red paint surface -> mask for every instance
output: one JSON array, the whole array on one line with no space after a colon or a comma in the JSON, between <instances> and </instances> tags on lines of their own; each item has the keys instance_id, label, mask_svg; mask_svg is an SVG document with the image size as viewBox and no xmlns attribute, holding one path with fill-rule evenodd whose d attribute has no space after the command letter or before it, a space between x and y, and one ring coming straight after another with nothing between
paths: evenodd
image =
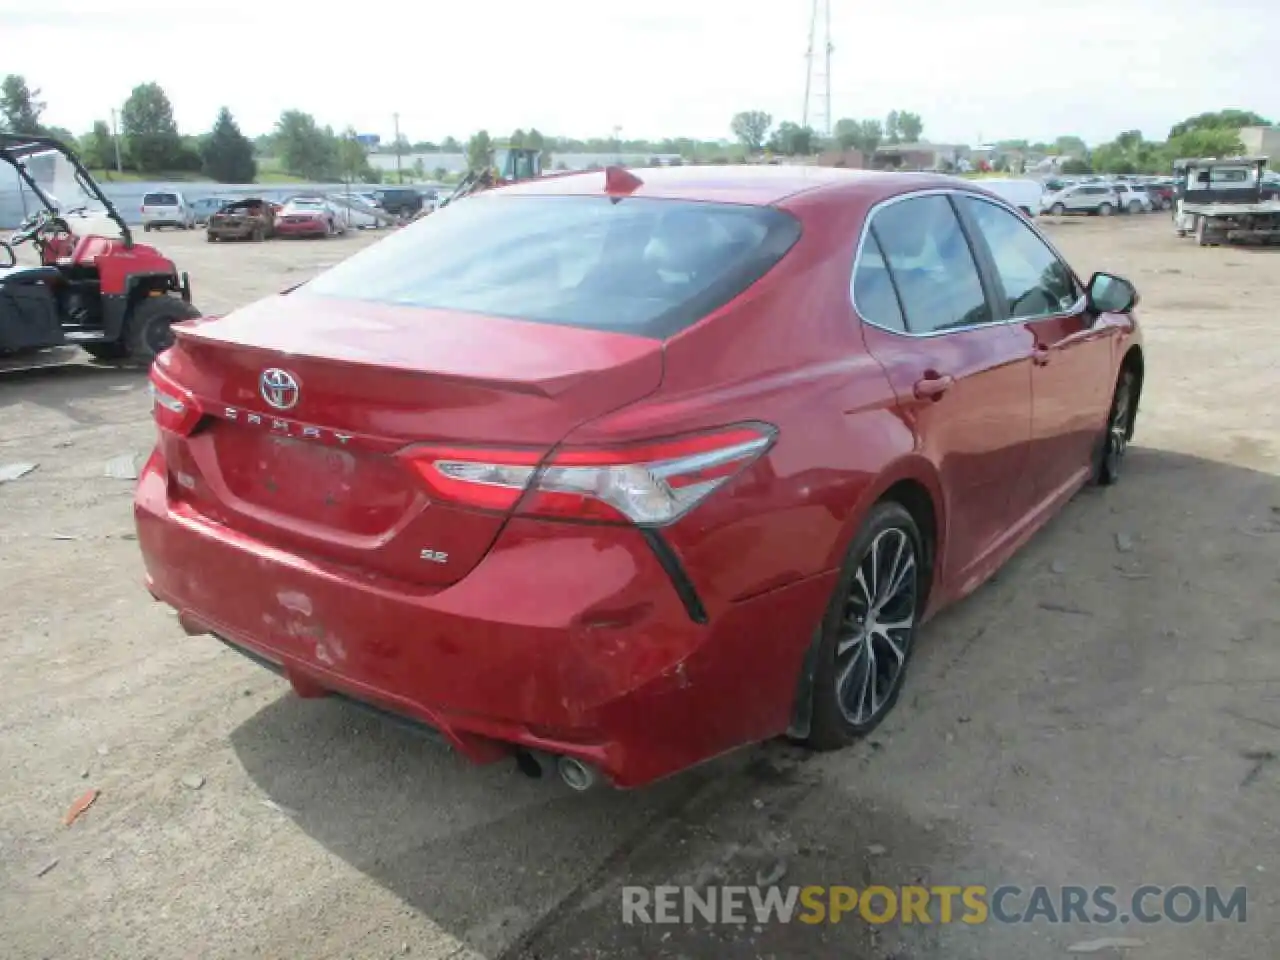
<instances>
[{"instance_id":1,"label":"red paint surface","mask_svg":"<svg viewBox=\"0 0 1280 960\"><path fill-rule=\"evenodd\" d=\"M635 195L778 203L801 219L805 234L784 260L739 298L668 341L485 317L280 295L179 332L179 343L159 360L161 375L189 392L204 418L189 437L164 429L138 484L135 511L150 590L195 629L209 629L282 665L300 692L341 691L430 723L475 760L490 760L517 744L592 760L618 785L638 785L788 728L803 660L848 546L869 506L896 484L913 484L930 499L937 520L936 565L929 613L977 587L1084 482L1124 351L1139 338L1131 317L1000 325L926 340L898 337L862 324L849 301L850 271L866 210L885 196L955 181L826 170L643 170ZM706 608L707 623L694 622L639 528L623 523L577 523L463 507L431 499L413 464L396 454L416 444L471 445L516 451L529 462L567 451L612 449L751 421L776 426L776 440L764 455L663 532ZM274 416L258 394L258 375L272 365L296 375L303 399L295 409ZM603 175L517 185L520 192L600 193ZM919 399L914 385L932 372L952 378L943 394ZM424 548L448 554L448 563L423 562ZM1045 366L1035 362L1037 344L1052 356Z\"/></svg>"}]
</instances>

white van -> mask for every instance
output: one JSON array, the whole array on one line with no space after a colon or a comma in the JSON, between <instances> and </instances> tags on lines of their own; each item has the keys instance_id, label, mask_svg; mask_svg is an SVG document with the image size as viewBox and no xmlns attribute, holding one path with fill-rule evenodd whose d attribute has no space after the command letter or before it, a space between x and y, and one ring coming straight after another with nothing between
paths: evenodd
<instances>
[{"instance_id":1,"label":"white van","mask_svg":"<svg viewBox=\"0 0 1280 960\"><path fill-rule=\"evenodd\" d=\"M145 194L142 199L141 216L144 232L164 226L171 226L183 229L192 229L195 225L195 211L186 201L182 193L175 191L158 191Z\"/></svg>"},{"instance_id":2,"label":"white van","mask_svg":"<svg viewBox=\"0 0 1280 960\"><path fill-rule=\"evenodd\" d=\"M1040 214L1043 186L1040 181L1028 179L996 178L984 178L974 182L979 186L999 196L1022 211L1028 218L1034 218Z\"/></svg>"}]
</instances>

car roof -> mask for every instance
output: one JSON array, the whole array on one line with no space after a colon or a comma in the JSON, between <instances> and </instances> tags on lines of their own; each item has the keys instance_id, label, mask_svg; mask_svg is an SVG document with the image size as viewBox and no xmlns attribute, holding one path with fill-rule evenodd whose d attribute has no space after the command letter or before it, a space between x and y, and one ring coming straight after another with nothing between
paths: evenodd
<instances>
[{"instance_id":1,"label":"car roof","mask_svg":"<svg viewBox=\"0 0 1280 960\"><path fill-rule=\"evenodd\" d=\"M937 174L887 172L831 167L790 165L709 165L697 166L630 168L626 172L641 180L641 185L626 194L633 197L725 202L764 206L778 203L794 195L822 188L861 193L869 197L897 193L909 186L919 188L968 182ZM604 195L606 171L599 170L563 175L551 175L500 188L502 195L577 196Z\"/></svg>"}]
</instances>

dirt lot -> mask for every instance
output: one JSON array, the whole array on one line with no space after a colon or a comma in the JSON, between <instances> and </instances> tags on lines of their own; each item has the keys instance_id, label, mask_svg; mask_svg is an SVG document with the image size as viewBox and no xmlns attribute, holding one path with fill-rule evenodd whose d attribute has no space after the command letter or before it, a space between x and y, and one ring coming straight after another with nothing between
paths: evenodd
<instances>
[{"instance_id":1,"label":"dirt lot","mask_svg":"<svg viewBox=\"0 0 1280 960\"><path fill-rule=\"evenodd\" d=\"M1085 491L991 583L926 629L902 705L870 743L813 759L778 744L751 749L645 792L577 795L518 776L510 765L472 769L415 736L335 703L296 700L280 681L208 638L184 638L173 617L146 596L131 528L130 481L107 476L107 463L146 451L152 434L143 379L83 364L0 377L0 463L38 462L36 471L0 487L0 678L0 926L4 958L329 958L812 957L1019 960L1064 955L1069 945L1109 935L1141 938L1134 958L1275 958L1280 896L1280 664L1280 418L1274 392L1280 363L1280 255L1178 242L1164 217L1069 222L1049 228L1080 270L1105 267L1129 275L1142 290L1150 372L1134 450L1119 488ZM620 883L747 883L779 870L794 884L1153 884L1248 885L1248 922L1134 927L908 925L627 927L620 924ZM286 286L370 239L207 246L199 235L163 234L157 242L190 271L198 304L210 314ZM69 828L62 816L87 788L101 789L96 803Z\"/></svg>"}]
</instances>

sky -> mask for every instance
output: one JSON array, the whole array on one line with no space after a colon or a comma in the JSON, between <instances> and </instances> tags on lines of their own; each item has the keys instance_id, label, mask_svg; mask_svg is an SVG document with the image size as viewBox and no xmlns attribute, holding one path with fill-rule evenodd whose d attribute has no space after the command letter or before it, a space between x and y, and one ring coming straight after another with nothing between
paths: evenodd
<instances>
[{"instance_id":1,"label":"sky","mask_svg":"<svg viewBox=\"0 0 1280 960\"><path fill-rule=\"evenodd\" d=\"M260 0L0 0L0 73L22 73L47 104L44 122L81 133L122 105L134 85L154 80L166 90L183 133L205 132L225 104L250 136L269 131L285 108L309 111L323 124L391 137L395 121L410 140L464 139L481 127L498 136L522 127L562 136L644 138L730 138L729 121L738 110L764 109L777 121L802 119L811 0L500 0L358 4ZM831 0L831 117L882 118L890 109L911 110L924 118L924 138L939 143L973 143L1003 139L1049 140L1068 133L1098 144L1129 128L1161 140L1174 122L1198 113L1235 106L1280 119L1280 0L978 0Z\"/></svg>"}]
</instances>

